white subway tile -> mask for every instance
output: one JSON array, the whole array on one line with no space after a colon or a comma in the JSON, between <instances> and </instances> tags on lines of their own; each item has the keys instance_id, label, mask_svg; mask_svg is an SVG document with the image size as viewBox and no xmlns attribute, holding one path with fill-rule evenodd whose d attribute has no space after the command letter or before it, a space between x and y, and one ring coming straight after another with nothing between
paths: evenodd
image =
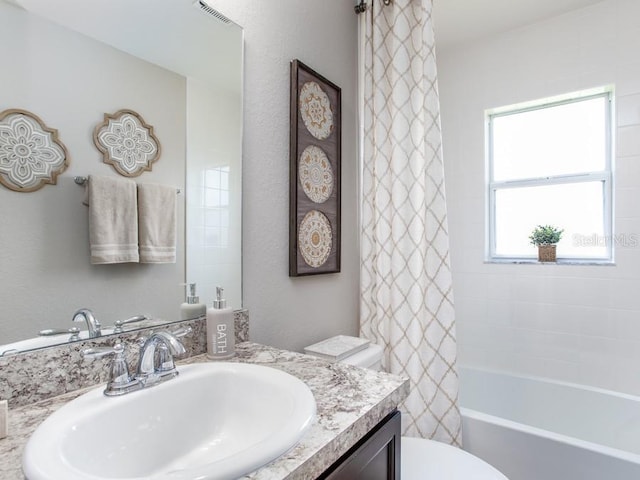
<instances>
[{"instance_id":1,"label":"white subway tile","mask_svg":"<svg viewBox=\"0 0 640 480\"><path fill-rule=\"evenodd\" d=\"M615 176L615 188L637 188L640 184L640 156L628 156L626 157L621 157L616 159L614 168Z\"/></svg>"},{"instance_id":2,"label":"white subway tile","mask_svg":"<svg viewBox=\"0 0 640 480\"><path fill-rule=\"evenodd\" d=\"M512 371L516 371L519 374L547 378L551 378L562 381L575 382L578 377L579 379L580 365L578 362L565 361L548 358L543 358L532 356L528 356L516 353L513 357ZM553 372L552 377L548 372Z\"/></svg>"},{"instance_id":3,"label":"white subway tile","mask_svg":"<svg viewBox=\"0 0 640 480\"><path fill-rule=\"evenodd\" d=\"M636 125L640 124L640 93L637 94L617 96L616 100L617 122L617 127Z\"/></svg>"},{"instance_id":4,"label":"white subway tile","mask_svg":"<svg viewBox=\"0 0 640 480\"><path fill-rule=\"evenodd\" d=\"M631 125L617 128L617 142L616 155L619 157L640 155L640 125Z\"/></svg>"},{"instance_id":5,"label":"white subway tile","mask_svg":"<svg viewBox=\"0 0 640 480\"><path fill-rule=\"evenodd\" d=\"M521 355L562 361L575 361L580 352L581 339L578 335L574 335L523 329L514 329L512 336L514 349Z\"/></svg>"},{"instance_id":6,"label":"white subway tile","mask_svg":"<svg viewBox=\"0 0 640 480\"><path fill-rule=\"evenodd\" d=\"M569 305L560 305L536 303L518 302L513 305L512 312L512 326L522 329L526 329L537 330L550 333L562 333L578 335L581 333L581 319L586 313L594 309L588 307Z\"/></svg>"},{"instance_id":7,"label":"white subway tile","mask_svg":"<svg viewBox=\"0 0 640 480\"><path fill-rule=\"evenodd\" d=\"M610 300L608 305L610 308L634 310L639 308L638 297L640 294L640 279L634 278L616 278L609 281L609 296Z\"/></svg>"},{"instance_id":8,"label":"white subway tile","mask_svg":"<svg viewBox=\"0 0 640 480\"><path fill-rule=\"evenodd\" d=\"M487 318L487 300L483 298L472 298L461 295L455 297L455 314L456 322L458 323L465 322L463 323L485 322Z\"/></svg>"},{"instance_id":9,"label":"white subway tile","mask_svg":"<svg viewBox=\"0 0 640 480\"><path fill-rule=\"evenodd\" d=\"M459 49L452 49L439 56L443 127L452 236L459 236L451 242L455 296L458 307L459 357L461 362L476 366L543 376L631 392L640 393L640 56L640 0L610 0ZM627 238L638 234L638 245L616 245L616 266L518 265L484 264L484 109L516 103L608 84L615 84L616 104L616 161L615 234Z\"/></svg>"},{"instance_id":10,"label":"white subway tile","mask_svg":"<svg viewBox=\"0 0 640 480\"><path fill-rule=\"evenodd\" d=\"M488 301L486 305L487 309L486 318L487 323L509 326L512 326L513 310L513 305L509 301L502 299Z\"/></svg>"},{"instance_id":11,"label":"white subway tile","mask_svg":"<svg viewBox=\"0 0 640 480\"><path fill-rule=\"evenodd\" d=\"M627 246L620 246L615 248L615 261L616 265L613 269L615 273L615 278L620 279L636 279L640 278L640 233L627 233L624 241Z\"/></svg>"},{"instance_id":12,"label":"white subway tile","mask_svg":"<svg viewBox=\"0 0 640 480\"><path fill-rule=\"evenodd\" d=\"M615 87L616 95L631 95L639 93L640 69L640 61L633 62L617 65L614 71L615 75Z\"/></svg>"},{"instance_id":13,"label":"white subway tile","mask_svg":"<svg viewBox=\"0 0 640 480\"><path fill-rule=\"evenodd\" d=\"M640 184L628 187L622 187L618 186L615 190L615 215L616 219L627 218L636 218L640 216L640 202L637 201L640 199Z\"/></svg>"}]
</instances>

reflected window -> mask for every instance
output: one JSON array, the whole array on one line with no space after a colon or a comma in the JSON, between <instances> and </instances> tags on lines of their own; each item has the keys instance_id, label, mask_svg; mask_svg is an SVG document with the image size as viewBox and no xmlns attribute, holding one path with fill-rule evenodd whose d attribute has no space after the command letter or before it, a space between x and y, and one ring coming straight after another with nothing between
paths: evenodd
<instances>
[{"instance_id":1,"label":"reflected window","mask_svg":"<svg viewBox=\"0 0 640 480\"><path fill-rule=\"evenodd\" d=\"M205 246L227 247L229 242L229 178L230 166L222 166L205 170L204 175L204 190L203 201L205 233Z\"/></svg>"}]
</instances>

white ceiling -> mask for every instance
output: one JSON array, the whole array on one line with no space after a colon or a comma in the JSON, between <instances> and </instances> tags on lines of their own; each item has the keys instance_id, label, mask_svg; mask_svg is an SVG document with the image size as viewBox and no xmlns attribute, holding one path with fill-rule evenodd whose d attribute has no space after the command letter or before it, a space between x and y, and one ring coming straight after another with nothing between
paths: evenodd
<instances>
[{"instance_id":1,"label":"white ceiling","mask_svg":"<svg viewBox=\"0 0 640 480\"><path fill-rule=\"evenodd\" d=\"M204 13L193 4L195 0L8 0L34 13L73 30L135 56L183 75L205 81L214 86L220 86L235 91L240 89L239 73L242 65L242 29L234 24L225 24Z\"/></svg>"},{"instance_id":2,"label":"white ceiling","mask_svg":"<svg viewBox=\"0 0 640 480\"><path fill-rule=\"evenodd\" d=\"M224 68L225 62L206 61L212 58L223 58L231 39L235 35L234 28L221 28L198 13L192 7L193 0L90 0L4 0L15 3L66 26L165 67L184 74L207 69L212 70L202 75L219 77L231 69ZM603 0L434 0L433 13L436 42L440 50L527 25L597 3ZM190 26L177 31L173 26L180 22ZM241 56L234 52L235 62L241 61Z\"/></svg>"},{"instance_id":3,"label":"white ceiling","mask_svg":"<svg viewBox=\"0 0 640 480\"><path fill-rule=\"evenodd\" d=\"M603 0L434 0L433 14L436 43L440 49L446 48L517 28L556 16L577 9L598 3Z\"/></svg>"}]
</instances>

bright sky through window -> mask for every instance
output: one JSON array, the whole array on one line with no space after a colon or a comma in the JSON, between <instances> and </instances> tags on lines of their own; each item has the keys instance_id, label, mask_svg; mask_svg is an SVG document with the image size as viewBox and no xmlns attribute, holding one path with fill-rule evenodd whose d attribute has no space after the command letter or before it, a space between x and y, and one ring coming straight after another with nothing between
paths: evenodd
<instances>
[{"instance_id":1,"label":"bright sky through window","mask_svg":"<svg viewBox=\"0 0 640 480\"><path fill-rule=\"evenodd\" d=\"M558 257L570 259L611 259L611 233L610 92L558 102L548 102L527 108L516 107L489 114L489 163L489 257L495 259L536 258L536 248L529 243L529 235L536 226L550 224L566 230L557 248Z\"/></svg>"}]
</instances>

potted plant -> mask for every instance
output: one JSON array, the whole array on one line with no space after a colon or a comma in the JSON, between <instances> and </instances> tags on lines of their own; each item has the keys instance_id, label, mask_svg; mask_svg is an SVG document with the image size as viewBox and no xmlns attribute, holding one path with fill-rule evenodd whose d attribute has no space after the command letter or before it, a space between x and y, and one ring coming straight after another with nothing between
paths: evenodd
<instances>
[{"instance_id":1,"label":"potted plant","mask_svg":"<svg viewBox=\"0 0 640 480\"><path fill-rule=\"evenodd\" d=\"M531 244L538 246L538 261L543 262L556 262L556 245L560 240L564 231L563 229L559 229L550 225L538 225L533 231L529 238Z\"/></svg>"}]
</instances>

